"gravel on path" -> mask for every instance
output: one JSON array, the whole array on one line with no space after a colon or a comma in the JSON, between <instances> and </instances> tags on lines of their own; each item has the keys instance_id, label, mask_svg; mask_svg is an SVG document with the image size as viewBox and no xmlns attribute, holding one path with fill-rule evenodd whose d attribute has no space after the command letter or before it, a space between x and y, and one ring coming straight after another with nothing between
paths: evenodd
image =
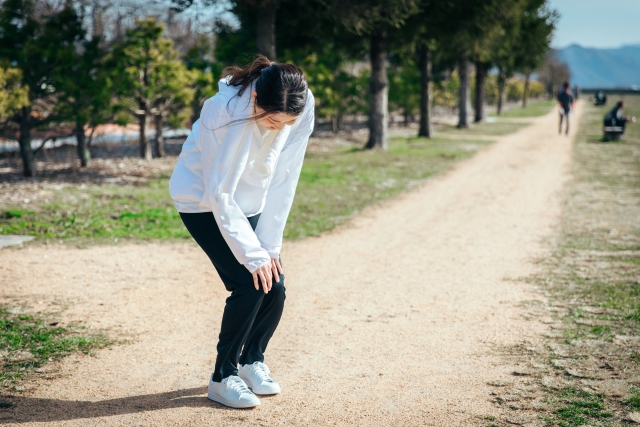
<instances>
[{"instance_id":1,"label":"gravel on path","mask_svg":"<svg viewBox=\"0 0 640 427\"><path fill-rule=\"evenodd\" d=\"M284 318L269 347L266 361L283 390L280 395L262 398L262 405L252 410L231 410L206 400L206 383L215 359L215 346L226 292L205 255L193 244L123 244L82 249L36 246L0 252L1 297L18 296L47 304L66 304L69 308L60 315L61 323L82 321L87 327L108 329L110 335L131 340L98 352L94 357L72 356L61 361L56 378L36 380L27 391L8 399L14 406L0 410L0 424L27 426L334 426L458 426L487 425L486 417L503 415L510 410L490 402L491 384L519 380L511 374L517 369L499 349L525 342L536 342L548 326L526 319L524 302L543 298L532 286L518 279L538 271L534 260L547 252L561 212L561 189L568 178L572 137L557 136L555 113L535 119L530 126L502 138L456 168L383 205L367 209L353 221L321 237L286 243L283 258L288 291Z\"/></svg>"}]
</instances>

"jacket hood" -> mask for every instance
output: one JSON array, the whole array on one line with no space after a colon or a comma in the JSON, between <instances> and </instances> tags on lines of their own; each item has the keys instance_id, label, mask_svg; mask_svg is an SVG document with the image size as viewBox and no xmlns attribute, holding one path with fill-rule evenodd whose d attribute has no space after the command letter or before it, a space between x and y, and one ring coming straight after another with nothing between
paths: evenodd
<instances>
[{"instance_id":1,"label":"jacket hood","mask_svg":"<svg viewBox=\"0 0 640 427\"><path fill-rule=\"evenodd\" d=\"M241 96L236 96L239 91L239 87L229 85L228 82L231 77L227 77L220 80L218 84L219 94L227 98L229 103L228 105L233 115L239 118L245 118L249 116L253 110L253 98L251 94L254 89L255 82L250 85ZM236 112L236 106L241 108Z\"/></svg>"}]
</instances>

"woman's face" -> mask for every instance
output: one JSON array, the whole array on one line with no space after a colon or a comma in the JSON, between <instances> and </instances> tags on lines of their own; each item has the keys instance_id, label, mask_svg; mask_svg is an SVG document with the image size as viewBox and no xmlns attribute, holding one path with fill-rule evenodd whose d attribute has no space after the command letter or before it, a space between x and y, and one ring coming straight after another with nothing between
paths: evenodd
<instances>
[{"instance_id":1,"label":"woman's face","mask_svg":"<svg viewBox=\"0 0 640 427\"><path fill-rule=\"evenodd\" d=\"M293 125L299 116L294 116L284 113L276 113L268 115L256 120L258 122L268 129L271 130L281 130L286 125ZM257 115L264 113L264 110L258 106L255 102L257 95L256 91L252 91L252 95L254 99L255 113Z\"/></svg>"}]
</instances>

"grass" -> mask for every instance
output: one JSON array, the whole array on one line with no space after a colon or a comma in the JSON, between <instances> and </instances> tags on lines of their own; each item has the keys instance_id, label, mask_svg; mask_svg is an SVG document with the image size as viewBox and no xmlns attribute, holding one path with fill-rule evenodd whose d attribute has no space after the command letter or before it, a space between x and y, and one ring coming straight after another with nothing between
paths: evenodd
<instances>
[{"instance_id":1,"label":"grass","mask_svg":"<svg viewBox=\"0 0 640 427\"><path fill-rule=\"evenodd\" d=\"M532 117L536 117L544 115L550 112L551 108L556 105L556 100L533 100L524 108L517 106L503 112L502 116L498 116L495 112L489 114L490 117L521 118Z\"/></svg>"},{"instance_id":2,"label":"grass","mask_svg":"<svg viewBox=\"0 0 640 427\"><path fill-rule=\"evenodd\" d=\"M640 410L640 391L633 387L635 379L632 374L640 369L640 356L632 344L625 344L625 337L640 336L640 224L637 220L640 216L640 126L630 124L623 141L605 143L601 141L602 116L609 110L586 105L574 147L573 179L568 187L562 229L554 256L546 260L547 271L538 282L548 291L551 304L563 308L556 321L565 327L563 341L565 354L544 357L570 359L574 370L580 372L592 372L601 380L610 378L623 383L626 390L631 390L631 397L618 398L585 389L579 379L565 373L564 369L557 370L567 385L565 390L551 391L553 405L548 415L551 425L570 426L593 425L617 425L630 410ZM640 96L625 96L625 115L640 116ZM598 361L597 370L591 364L594 359ZM616 367L607 370L603 366ZM596 390L600 383L595 381Z\"/></svg>"},{"instance_id":3,"label":"grass","mask_svg":"<svg viewBox=\"0 0 640 427\"><path fill-rule=\"evenodd\" d=\"M467 137L480 136L501 136L513 133L528 125L528 122L519 122L498 121L494 122L487 122L476 124L472 124L471 128L467 129L457 129L453 127L448 128L438 134L449 135L459 135Z\"/></svg>"},{"instance_id":4,"label":"grass","mask_svg":"<svg viewBox=\"0 0 640 427\"><path fill-rule=\"evenodd\" d=\"M85 330L78 328L66 328L58 326L54 323L47 323L43 317L24 314L13 314L5 307L0 307L0 353L2 357L0 372L0 389L12 387L34 371L50 361L61 358L75 352L89 353L93 350L103 347L109 343L108 339L103 335L87 334Z\"/></svg>"},{"instance_id":5,"label":"grass","mask_svg":"<svg viewBox=\"0 0 640 427\"><path fill-rule=\"evenodd\" d=\"M364 150L355 148L343 148L324 153L307 153L296 196L285 234L285 238L293 239L317 235L347 220L366 206L393 196L446 169L459 160L466 158L491 141L483 140L450 140L443 138L392 138L389 143L389 152ZM118 239L178 239L189 237L168 194L168 177L151 181L147 186L113 186L85 185L66 188L53 194L51 203L26 208L10 206L0 210L0 234L26 234L43 238Z\"/></svg>"},{"instance_id":6,"label":"grass","mask_svg":"<svg viewBox=\"0 0 640 427\"><path fill-rule=\"evenodd\" d=\"M622 404L626 406L628 409L633 410L640 410L640 389L634 387L630 390L632 391L632 396L628 398L622 400Z\"/></svg>"},{"instance_id":7,"label":"grass","mask_svg":"<svg viewBox=\"0 0 640 427\"><path fill-rule=\"evenodd\" d=\"M417 138L391 138L388 152L355 148L337 148L325 153L309 152L306 157L294 202L285 233L286 239L295 239L318 235L346 221L365 207L396 195L447 169L458 161L469 157L479 149L492 142L473 137L483 135L496 136L511 133L527 125L523 122L499 122L483 123L466 130L459 130L452 127L443 131L442 136L431 139ZM169 196L167 175L139 186L93 185L70 186L54 192L47 203L32 205L27 209L19 205L0 207L0 234L25 234L47 239L93 239L99 242L118 239L181 239L189 237ZM521 110L535 114L545 102L537 102ZM457 135L455 140L446 137Z\"/></svg>"},{"instance_id":8,"label":"grass","mask_svg":"<svg viewBox=\"0 0 640 427\"><path fill-rule=\"evenodd\" d=\"M558 393L563 402L562 406L555 410L554 413L557 417L558 423L561 427L565 427L582 426L593 421L598 421L612 418L612 414L606 411L606 405L601 394L590 393L571 388Z\"/></svg>"},{"instance_id":9,"label":"grass","mask_svg":"<svg viewBox=\"0 0 640 427\"><path fill-rule=\"evenodd\" d=\"M583 303L610 310L608 319L619 322L610 333L635 333L640 316L640 285L637 279L640 275L640 225L635 220L640 214L640 131L637 126L629 125L625 140L613 143L600 143L603 109L589 106L586 110L575 150L577 165L576 170L577 186L572 197L576 200L569 212L575 212L576 218L567 219L561 252L567 256L573 251L593 251L589 263L600 262L600 268L594 269L593 274L575 274L567 279ZM625 115L640 115L640 96L626 98ZM598 226L584 227L585 219ZM575 260L570 260L570 265L577 267Z\"/></svg>"},{"instance_id":10,"label":"grass","mask_svg":"<svg viewBox=\"0 0 640 427\"><path fill-rule=\"evenodd\" d=\"M185 238L189 236L184 228L168 194L168 178L151 180L148 185L143 187L87 186L68 187L58 192L53 203L40 205L29 210L14 207L4 210L4 215L0 214L0 234L25 234L47 238L153 238L157 239L176 238Z\"/></svg>"},{"instance_id":11,"label":"grass","mask_svg":"<svg viewBox=\"0 0 640 427\"><path fill-rule=\"evenodd\" d=\"M302 171L296 196L285 234L285 238L293 239L317 235L344 222L368 205L391 197L448 168L457 161L471 156L480 148L490 142L475 140L453 141L442 138L427 139L423 138L395 138L390 141L388 152L357 149L343 149L336 152L324 153L309 153Z\"/></svg>"}]
</instances>

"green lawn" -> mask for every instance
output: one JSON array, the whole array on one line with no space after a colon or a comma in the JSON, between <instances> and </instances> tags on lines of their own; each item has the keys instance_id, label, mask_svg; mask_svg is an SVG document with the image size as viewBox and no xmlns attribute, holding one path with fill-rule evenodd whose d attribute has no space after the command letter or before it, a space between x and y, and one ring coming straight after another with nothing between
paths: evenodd
<instances>
[{"instance_id":1,"label":"green lawn","mask_svg":"<svg viewBox=\"0 0 640 427\"><path fill-rule=\"evenodd\" d=\"M512 118L538 117L546 114L558 103L554 100L532 100L524 109L520 106L516 106L506 111L499 117ZM496 113L494 111L488 115L494 117L498 117Z\"/></svg>"},{"instance_id":2,"label":"green lawn","mask_svg":"<svg viewBox=\"0 0 640 427\"><path fill-rule=\"evenodd\" d=\"M168 194L168 178L149 181L149 185L136 187L110 186L86 186L68 187L53 195L54 203L37 206L30 210L22 208L9 208L4 210L4 214L0 221L1 234L25 234L48 238L180 238L185 238L189 236L184 228Z\"/></svg>"},{"instance_id":3,"label":"green lawn","mask_svg":"<svg viewBox=\"0 0 640 427\"><path fill-rule=\"evenodd\" d=\"M499 122L478 124L469 130L445 129L442 136L431 139L417 138L391 138L388 152L363 150L356 148L337 148L325 153L307 153L296 196L284 238L293 239L317 235L344 222L367 206L393 196L448 168L457 161L468 157L492 141L482 140L474 136L495 136L515 132L527 123ZM53 193L48 204L31 205L28 209L23 206L0 206L0 234L25 234L45 238L61 239L72 238L87 242L92 239L98 242L128 239L180 239L189 237L168 194L168 177L160 177L143 186L87 185L70 186ZM537 108L532 105L525 111L533 111ZM446 138L454 134L456 139Z\"/></svg>"},{"instance_id":4,"label":"green lawn","mask_svg":"<svg viewBox=\"0 0 640 427\"><path fill-rule=\"evenodd\" d=\"M472 124L471 128L467 129L457 129L454 127L447 128L437 133L437 135L452 136L463 136L471 138L475 136L501 136L513 133L529 124L525 121L514 122L506 121L498 121L494 122L488 122L476 124Z\"/></svg>"}]
</instances>

